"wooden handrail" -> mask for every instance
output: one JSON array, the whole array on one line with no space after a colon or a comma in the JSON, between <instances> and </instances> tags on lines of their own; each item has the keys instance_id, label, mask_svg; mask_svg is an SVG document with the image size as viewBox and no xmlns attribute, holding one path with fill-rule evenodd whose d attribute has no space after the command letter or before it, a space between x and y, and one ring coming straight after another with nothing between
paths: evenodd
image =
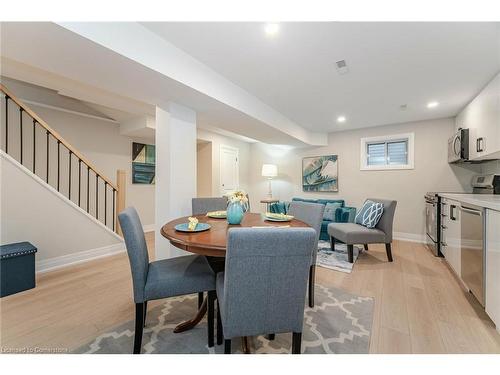
<instances>
[{"instance_id":1,"label":"wooden handrail","mask_svg":"<svg viewBox=\"0 0 500 375\"><path fill-rule=\"evenodd\" d=\"M54 130L41 118L32 110L18 98L8 89L2 84L0 84L0 90L5 94L34 119L39 124L44 128L55 138L69 150L78 158L85 164L97 175L111 187L117 191L118 191L118 187L101 173L94 165L72 146L57 132Z\"/></svg>"},{"instance_id":2,"label":"wooden handrail","mask_svg":"<svg viewBox=\"0 0 500 375\"><path fill-rule=\"evenodd\" d=\"M116 225L115 232L121 236L123 235L120 224L118 218L118 214L126 208L126 170L117 170L117 182L118 188L116 198Z\"/></svg>"}]
</instances>

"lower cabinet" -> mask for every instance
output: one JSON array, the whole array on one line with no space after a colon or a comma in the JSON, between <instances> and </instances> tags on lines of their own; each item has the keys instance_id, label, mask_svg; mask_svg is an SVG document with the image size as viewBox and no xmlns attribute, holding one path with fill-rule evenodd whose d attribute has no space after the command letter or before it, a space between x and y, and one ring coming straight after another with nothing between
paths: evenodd
<instances>
[{"instance_id":1,"label":"lower cabinet","mask_svg":"<svg viewBox=\"0 0 500 375\"><path fill-rule=\"evenodd\" d=\"M486 289L485 308L486 312L493 321L495 323L497 331L500 332L500 212L495 210L487 209L486 212L486 274Z\"/></svg>"},{"instance_id":2,"label":"lower cabinet","mask_svg":"<svg viewBox=\"0 0 500 375\"><path fill-rule=\"evenodd\" d=\"M485 209L486 218L485 225L485 258L484 262L485 268L485 311L495 324L498 332L500 333L500 211L489 209ZM442 212L442 241L441 248L446 261L460 279L462 278L461 271L461 219L460 202L447 199L442 199L441 214Z\"/></svg>"},{"instance_id":3,"label":"lower cabinet","mask_svg":"<svg viewBox=\"0 0 500 375\"><path fill-rule=\"evenodd\" d=\"M460 211L459 209L460 203L456 201L445 199L442 211L445 216L442 217L442 222L444 226L442 229L442 247L444 250L442 252L447 262L458 276L461 277L461 234Z\"/></svg>"}]
</instances>

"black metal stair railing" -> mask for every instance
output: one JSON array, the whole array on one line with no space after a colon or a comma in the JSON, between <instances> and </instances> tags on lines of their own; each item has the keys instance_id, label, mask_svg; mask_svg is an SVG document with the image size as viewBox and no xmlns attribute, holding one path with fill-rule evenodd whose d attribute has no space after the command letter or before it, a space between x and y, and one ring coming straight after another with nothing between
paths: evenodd
<instances>
[{"instance_id":1,"label":"black metal stair railing","mask_svg":"<svg viewBox=\"0 0 500 375\"><path fill-rule=\"evenodd\" d=\"M102 174L87 160L34 112L17 98L4 86L0 84L0 90L3 95L5 116L2 122L4 133L2 148L4 152L12 157L63 195L112 230L117 232L116 219L116 196L118 192L118 187ZM57 152L55 159L56 176L55 183L51 177L54 167L51 152L55 142ZM25 127L27 126L26 117L30 119L32 126L30 138L30 142L26 142L27 134ZM45 132L45 143L40 141L40 130ZM67 168L62 165L62 157L67 157L68 162ZM62 189L63 178L67 178L67 189ZM91 195L91 179L95 185L95 193ZM19 115L16 120L13 116L13 109L18 111ZM31 154L24 145L31 143ZM86 178L82 178L82 171L87 168ZM73 167L73 160L79 164L77 169ZM45 157L45 171L41 171L43 163ZM112 201L108 201L108 194L112 193ZM111 214L112 221L108 225L108 218ZM74 180L76 180L77 188L75 191ZM101 200L99 192L100 188L102 192ZM75 169L79 172L75 177ZM81 198L86 194L86 199ZM74 196L77 190L77 197ZM16 136L15 131L19 131Z\"/></svg>"}]
</instances>

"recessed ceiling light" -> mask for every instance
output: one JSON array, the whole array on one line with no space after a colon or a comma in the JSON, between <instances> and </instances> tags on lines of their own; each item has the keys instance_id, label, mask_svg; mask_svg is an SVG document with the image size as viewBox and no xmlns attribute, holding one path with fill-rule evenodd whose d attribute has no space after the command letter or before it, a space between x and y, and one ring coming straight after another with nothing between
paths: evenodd
<instances>
[{"instance_id":1,"label":"recessed ceiling light","mask_svg":"<svg viewBox=\"0 0 500 375\"><path fill-rule=\"evenodd\" d=\"M345 60L338 60L340 61L336 61L336 68L339 74L345 74L349 72L349 70L347 64Z\"/></svg>"},{"instance_id":2,"label":"recessed ceiling light","mask_svg":"<svg viewBox=\"0 0 500 375\"><path fill-rule=\"evenodd\" d=\"M280 27L279 24L275 23L267 23L264 28L266 35L271 36L272 36L276 35L279 31Z\"/></svg>"},{"instance_id":3,"label":"recessed ceiling light","mask_svg":"<svg viewBox=\"0 0 500 375\"><path fill-rule=\"evenodd\" d=\"M432 101L427 104L427 108L434 108L438 106L439 104L440 103L436 101Z\"/></svg>"},{"instance_id":4,"label":"recessed ceiling light","mask_svg":"<svg viewBox=\"0 0 500 375\"><path fill-rule=\"evenodd\" d=\"M344 116L339 116L338 118L337 116L337 121L338 123L342 123L346 122L346 117Z\"/></svg>"}]
</instances>

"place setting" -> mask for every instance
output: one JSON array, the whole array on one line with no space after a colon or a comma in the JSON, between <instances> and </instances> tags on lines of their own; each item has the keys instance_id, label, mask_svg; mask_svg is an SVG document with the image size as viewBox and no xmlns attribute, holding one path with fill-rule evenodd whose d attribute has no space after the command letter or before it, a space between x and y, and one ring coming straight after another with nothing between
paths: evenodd
<instances>
[{"instance_id":1,"label":"place setting","mask_svg":"<svg viewBox=\"0 0 500 375\"><path fill-rule=\"evenodd\" d=\"M195 217L189 217L187 223L183 223L175 225L175 230L179 232L191 233L196 232L201 232L209 230L211 227L211 225L207 223L199 222L199 220Z\"/></svg>"}]
</instances>

